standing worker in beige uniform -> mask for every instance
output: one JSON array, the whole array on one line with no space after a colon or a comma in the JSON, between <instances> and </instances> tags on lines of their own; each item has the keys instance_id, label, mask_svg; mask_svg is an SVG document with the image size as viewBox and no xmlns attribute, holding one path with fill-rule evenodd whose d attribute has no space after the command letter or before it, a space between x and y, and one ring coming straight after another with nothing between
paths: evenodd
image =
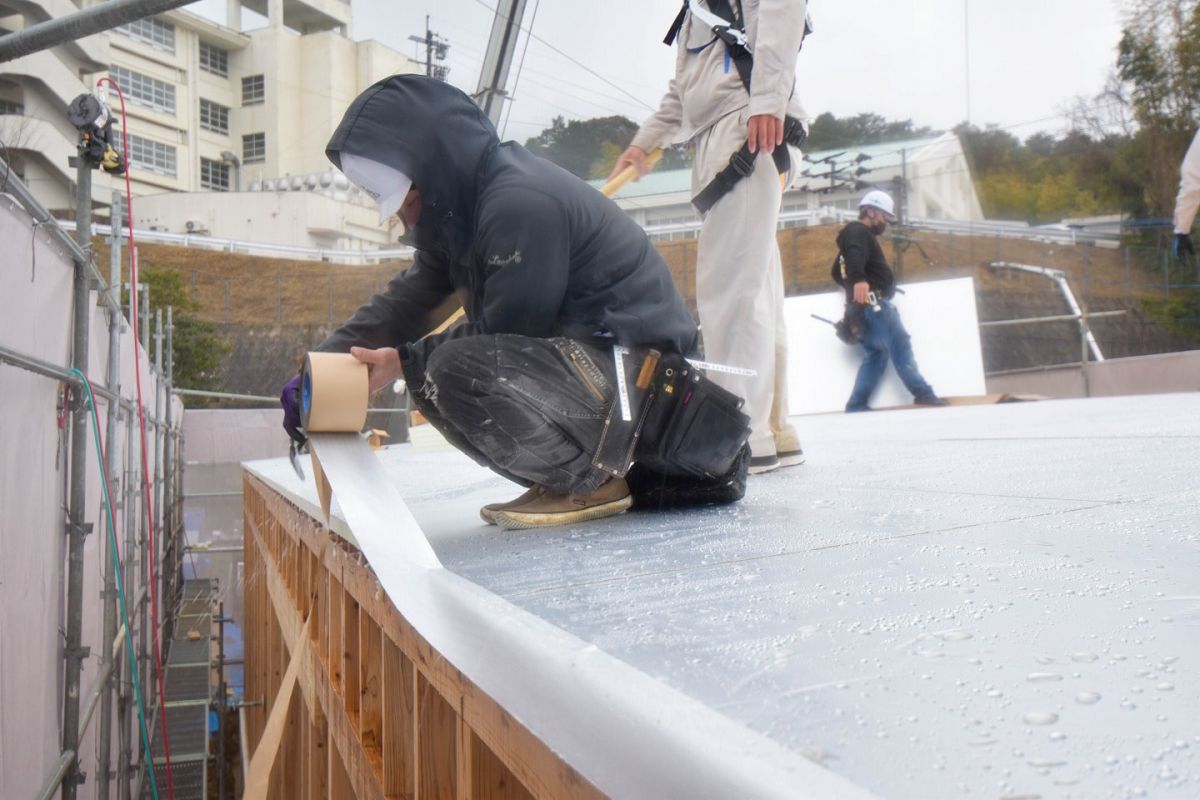
<instances>
[{"instance_id":1,"label":"standing worker in beige uniform","mask_svg":"<svg viewBox=\"0 0 1200 800\"><path fill-rule=\"evenodd\" d=\"M754 372L750 375L711 372L711 379L746 399L745 410L751 418L751 474L804 462L800 439L787 418L787 337L783 311L784 292L780 256L776 237L784 177L790 178L789 149L798 161L804 114L794 95L796 57L807 30L805 0L690 0L684 3L666 41L678 40L676 71L658 111L643 124L613 169L613 176L632 164L644 175L646 153L675 142L690 141L694 147L693 202L703 217L696 268L696 298L706 360Z\"/></svg>"},{"instance_id":2,"label":"standing worker in beige uniform","mask_svg":"<svg viewBox=\"0 0 1200 800\"><path fill-rule=\"evenodd\" d=\"M1194 259L1196 252L1190 233L1200 206L1200 132L1197 132L1181 164L1180 173L1180 185L1174 212L1174 254L1181 263L1186 259Z\"/></svg>"}]
</instances>

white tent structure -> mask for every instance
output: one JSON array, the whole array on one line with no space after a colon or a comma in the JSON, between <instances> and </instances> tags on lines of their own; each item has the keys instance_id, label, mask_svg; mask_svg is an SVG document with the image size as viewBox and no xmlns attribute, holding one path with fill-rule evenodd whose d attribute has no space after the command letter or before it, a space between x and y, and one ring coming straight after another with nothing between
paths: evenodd
<instances>
[{"instance_id":1,"label":"white tent structure","mask_svg":"<svg viewBox=\"0 0 1200 800\"><path fill-rule=\"evenodd\" d=\"M853 211L866 187L876 186L894 191L901 181L908 185L907 216L911 219L974 222L983 221L983 213L971 176L970 168L957 134L947 133L934 137L805 153L802 165L784 197L781 225L793 225L806 218L818 223L829 209ZM693 194L691 169L656 171L625 187L615 197L621 207L654 235L656 228L666 226L695 227L700 220L690 202Z\"/></svg>"}]
</instances>

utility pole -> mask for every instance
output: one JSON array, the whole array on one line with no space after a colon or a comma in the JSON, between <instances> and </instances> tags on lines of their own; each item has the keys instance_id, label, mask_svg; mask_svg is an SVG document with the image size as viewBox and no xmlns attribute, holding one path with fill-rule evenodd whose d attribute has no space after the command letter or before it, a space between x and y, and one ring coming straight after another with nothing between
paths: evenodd
<instances>
[{"instance_id":1,"label":"utility pole","mask_svg":"<svg viewBox=\"0 0 1200 800\"><path fill-rule=\"evenodd\" d=\"M425 75L444 81L450 68L434 61L441 62L446 59L449 48L449 42L430 29L430 18L427 14L426 19L426 37L409 36L408 39L425 46Z\"/></svg>"},{"instance_id":2,"label":"utility pole","mask_svg":"<svg viewBox=\"0 0 1200 800\"><path fill-rule=\"evenodd\" d=\"M500 0L497 5L491 33L481 69L478 87L474 99L495 126L499 127L503 101L507 95L505 88L527 0Z\"/></svg>"},{"instance_id":3,"label":"utility pole","mask_svg":"<svg viewBox=\"0 0 1200 800\"><path fill-rule=\"evenodd\" d=\"M901 158L901 175L895 181L896 186L895 193L897 204L897 212L898 227L901 232L905 231L908 221L907 192L908 188L907 169L907 148L902 148L900 152ZM894 267L897 280L901 278L903 271L904 254L907 248L907 243L901 236L893 239L894 255Z\"/></svg>"},{"instance_id":4,"label":"utility pole","mask_svg":"<svg viewBox=\"0 0 1200 800\"><path fill-rule=\"evenodd\" d=\"M841 160L847 153L843 151L811 163L827 165L827 172L814 172L812 168L806 168L801 174L806 177L824 180L828 179L828 186L815 188L808 185L801 187L803 191L807 191L824 194L831 194L848 187L860 188L861 184L859 178L870 170L861 165L872 157L860 152L854 159Z\"/></svg>"}]
</instances>

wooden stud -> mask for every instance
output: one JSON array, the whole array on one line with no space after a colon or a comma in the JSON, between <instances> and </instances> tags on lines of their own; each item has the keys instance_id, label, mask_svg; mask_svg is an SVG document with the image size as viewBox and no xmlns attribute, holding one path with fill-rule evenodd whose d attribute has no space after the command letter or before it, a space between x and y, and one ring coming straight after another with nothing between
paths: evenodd
<instances>
[{"instance_id":1,"label":"wooden stud","mask_svg":"<svg viewBox=\"0 0 1200 800\"><path fill-rule=\"evenodd\" d=\"M375 767L375 771L382 776L383 713L382 704L382 671L383 667L382 636L379 626L366 614L359 614L359 630L360 654L359 677L360 692L359 737L370 761Z\"/></svg>"},{"instance_id":2,"label":"wooden stud","mask_svg":"<svg viewBox=\"0 0 1200 800\"><path fill-rule=\"evenodd\" d=\"M306 613L314 615L309 626L318 646L308 649L296 696L298 730L284 757L297 782L276 787L280 796L347 798L445 798L483 800L525 800L529 797L592 800L601 794L472 683L414 630L379 589L374 573L358 552L312 517L253 477L245 478L247 697L274 697L290 650L296 649ZM260 736L268 709L250 708L249 731L252 743Z\"/></svg>"},{"instance_id":3,"label":"wooden stud","mask_svg":"<svg viewBox=\"0 0 1200 800\"><path fill-rule=\"evenodd\" d=\"M534 796L516 778L492 751L487 748L477 736L465 725L463 727L470 741L472 791L469 796L471 800L531 800Z\"/></svg>"},{"instance_id":4,"label":"wooden stud","mask_svg":"<svg viewBox=\"0 0 1200 800\"><path fill-rule=\"evenodd\" d=\"M329 637L327 662L334 688L340 694L344 697L345 687L343 672L343 636L344 614L342 607L345 599L345 594L340 585L331 580L329 591L329 613L328 617Z\"/></svg>"},{"instance_id":5,"label":"wooden stud","mask_svg":"<svg viewBox=\"0 0 1200 800\"><path fill-rule=\"evenodd\" d=\"M342 677L344 681L344 701L347 713L356 728L360 710L360 691L359 656L360 652L358 623L359 611L359 604L349 593L345 593L343 608Z\"/></svg>"},{"instance_id":6,"label":"wooden stud","mask_svg":"<svg viewBox=\"0 0 1200 800\"><path fill-rule=\"evenodd\" d=\"M415 716L414 669L411 661L403 655L391 639L383 637L383 765L382 782L385 797L415 797L414 746Z\"/></svg>"},{"instance_id":7,"label":"wooden stud","mask_svg":"<svg viewBox=\"0 0 1200 800\"><path fill-rule=\"evenodd\" d=\"M416 692L417 698L417 756L416 761L417 783L417 796L422 800L457 800L457 713L424 677L418 673Z\"/></svg>"}]
</instances>

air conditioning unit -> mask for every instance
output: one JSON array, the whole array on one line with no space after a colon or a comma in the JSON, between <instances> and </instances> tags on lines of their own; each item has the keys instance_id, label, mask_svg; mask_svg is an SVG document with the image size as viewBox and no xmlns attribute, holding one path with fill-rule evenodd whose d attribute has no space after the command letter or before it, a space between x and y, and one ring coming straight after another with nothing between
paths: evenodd
<instances>
[{"instance_id":1,"label":"air conditioning unit","mask_svg":"<svg viewBox=\"0 0 1200 800\"><path fill-rule=\"evenodd\" d=\"M184 226L187 233L191 234L206 235L210 232L207 226L201 221L190 220L186 221Z\"/></svg>"}]
</instances>

